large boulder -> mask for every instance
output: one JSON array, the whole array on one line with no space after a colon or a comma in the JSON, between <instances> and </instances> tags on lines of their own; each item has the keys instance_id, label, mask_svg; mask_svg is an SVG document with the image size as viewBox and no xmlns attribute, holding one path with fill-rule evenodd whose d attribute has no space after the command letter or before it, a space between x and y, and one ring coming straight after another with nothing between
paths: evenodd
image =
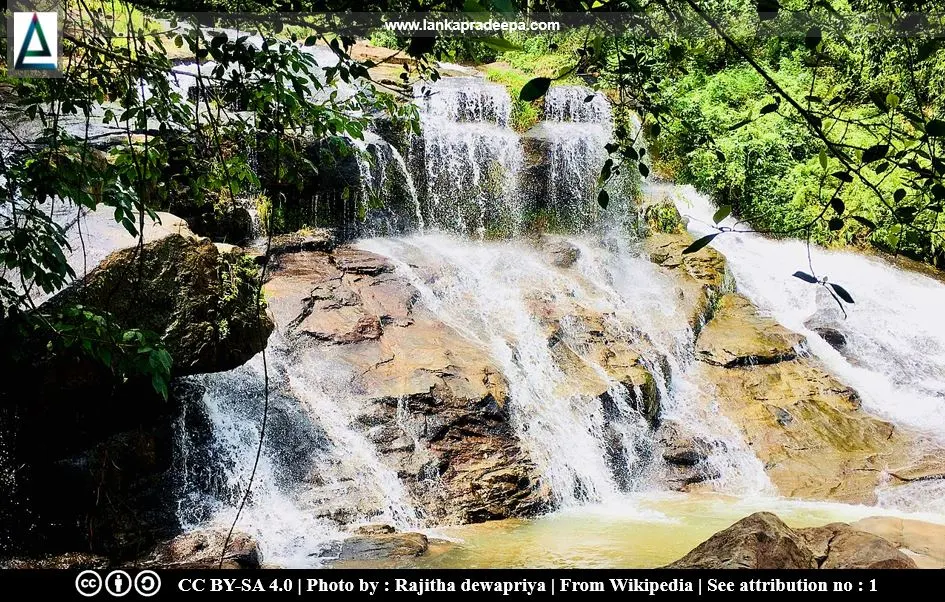
<instances>
[{"instance_id":1,"label":"large boulder","mask_svg":"<svg viewBox=\"0 0 945 602\"><path fill-rule=\"evenodd\" d=\"M893 543L875 535L855 529L844 523L833 523L825 526L796 530L813 553L819 568L872 569L897 568L917 568L915 562L900 551Z\"/></svg>"},{"instance_id":2,"label":"large boulder","mask_svg":"<svg viewBox=\"0 0 945 602\"><path fill-rule=\"evenodd\" d=\"M181 234L171 234L146 244L118 251L110 255L78 284L62 292L46 304L50 308L80 304L109 314L119 326L127 329L136 328L157 333L172 357L175 375L223 371L239 366L264 348L274 325L265 311L265 305L257 301L257 267L238 248L213 244L209 240Z\"/></svg>"},{"instance_id":3,"label":"large boulder","mask_svg":"<svg viewBox=\"0 0 945 602\"><path fill-rule=\"evenodd\" d=\"M761 569L807 569L818 568L813 554L802 537L771 513L759 512L742 519L730 527L717 533L691 551L682 558L670 564L668 568L730 569L734 568Z\"/></svg>"},{"instance_id":4,"label":"large boulder","mask_svg":"<svg viewBox=\"0 0 945 602\"><path fill-rule=\"evenodd\" d=\"M227 537L229 532L225 529L202 529L183 534L168 541L158 544L150 554L142 561L137 561L135 565L145 568L178 569L251 569L260 568L262 555L256 542L251 536L243 532L235 531Z\"/></svg>"},{"instance_id":5,"label":"large boulder","mask_svg":"<svg viewBox=\"0 0 945 602\"><path fill-rule=\"evenodd\" d=\"M765 569L868 568L916 568L916 564L887 540L865 532L859 531L844 523L833 523L823 527L792 529L772 513L758 512L742 519L706 540L682 558L670 564L665 568L683 568L714 569L722 568Z\"/></svg>"},{"instance_id":6,"label":"large boulder","mask_svg":"<svg viewBox=\"0 0 945 602\"><path fill-rule=\"evenodd\" d=\"M44 341L25 340L14 366L21 379L5 379L0 390L0 437L4 450L3 463L16 467L16 474L0 497L0 556L7 545L19 553L36 554L88 550L118 559L137 556L157 539L173 535L180 527L175 511L173 484L178 475L174 465L180 424L198 418L198 413L183 411L189 402L173 393L166 400L155 392L149 377L117 378L108 365L69 350L49 353ZM146 228L148 243L112 252L78 283L40 306L41 313L78 305L107 313L118 327L154 331L173 357L172 376L235 368L264 348L273 325L262 304L257 303L256 265L237 249L198 238L165 215L163 225ZM113 240L99 231L98 242Z\"/></svg>"},{"instance_id":7,"label":"large boulder","mask_svg":"<svg viewBox=\"0 0 945 602\"><path fill-rule=\"evenodd\" d=\"M422 556L427 552L429 545L427 536L421 533L411 532L398 532L388 525L370 525L357 529L355 534L342 541L338 560L343 561L383 560L388 559L406 558Z\"/></svg>"}]
</instances>

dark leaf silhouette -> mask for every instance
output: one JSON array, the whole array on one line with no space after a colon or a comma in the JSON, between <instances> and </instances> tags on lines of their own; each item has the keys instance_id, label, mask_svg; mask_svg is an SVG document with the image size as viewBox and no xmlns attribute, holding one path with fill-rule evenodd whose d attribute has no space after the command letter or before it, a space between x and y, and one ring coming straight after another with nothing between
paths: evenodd
<instances>
[{"instance_id":1,"label":"dark leaf silhouette","mask_svg":"<svg viewBox=\"0 0 945 602\"><path fill-rule=\"evenodd\" d=\"M592 94L590 95L589 95L584 98L584 102L587 103L592 102L596 95Z\"/></svg>"},{"instance_id":2,"label":"dark leaf silhouette","mask_svg":"<svg viewBox=\"0 0 945 602\"><path fill-rule=\"evenodd\" d=\"M760 114L763 115L774 112L778 109L779 106L778 103L771 103L766 105L760 110Z\"/></svg>"},{"instance_id":3,"label":"dark leaf silhouette","mask_svg":"<svg viewBox=\"0 0 945 602\"><path fill-rule=\"evenodd\" d=\"M904 189L900 188L894 192L894 199L896 203L900 203L905 197L906 196L906 192Z\"/></svg>"},{"instance_id":4,"label":"dark leaf silhouette","mask_svg":"<svg viewBox=\"0 0 945 602\"><path fill-rule=\"evenodd\" d=\"M838 216L843 214L845 210L845 205L842 200L838 198L831 199L831 206Z\"/></svg>"},{"instance_id":5,"label":"dark leaf silhouette","mask_svg":"<svg viewBox=\"0 0 945 602\"><path fill-rule=\"evenodd\" d=\"M702 237L696 240L688 246L681 252L684 254L689 254L697 252L707 246L719 233L714 233Z\"/></svg>"},{"instance_id":6,"label":"dark leaf silhouette","mask_svg":"<svg viewBox=\"0 0 945 602\"><path fill-rule=\"evenodd\" d=\"M638 165L638 168L640 173L644 178L648 177L649 173L649 168L643 163L641 161Z\"/></svg>"},{"instance_id":7,"label":"dark leaf silhouette","mask_svg":"<svg viewBox=\"0 0 945 602\"><path fill-rule=\"evenodd\" d=\"M779 3L775 0L757 0L757 11L760 20L770 20L776 18L780 7Z\"/></svg>"},{"instance_id":8,"label":"dark leaf silhouette","mask_svg":"<svg viewBox=\"0 0 945 602\"><path fill-rule=\"evenodd\" d=\"M829 283L829 285L836 293L843 300L848 303L854 304L855 303L852 297L848 291L840 285L832 283Z\"/></svg>"},{"instance_id":9,"label":"dark leaf silhouette","mask_svg":"<svg viewBox=\"0 0 945 602\"><path fill-rule=\"evenodd\" d=\"M941 137L945 136L945 121L934 119L925 124L925 130L928 136L935 137Z\"/></svg>"},{"instance_id":10,"label":"dark leaf silhouette","mask_svg":"<svg viewBox=\"0 0 945 602\"><path fill-rule=\"evenodd\" d=\"M843 182L848 183L852 183L853 179L852 175L845 171L837 171L832 174L832 176Z\"/></svg>"},{"instance_id":11,"label":"dark leaf silhouette","mask_svg":"<svg viewBox=\"0 0 945 602\"><path fill-rule=\"evenodd\" d=\"M834 217L829 220L828 225L829 230L833 231L837 231L843 228L844 223L843 219L838 217Z\"/></svg>"},{"instance_id":12,"label":"dark leaf silhouette","mask_svg":"<svg viewBox=\"0 0 945 602\"><path fill-rule=\"evenodd\" d=\"M604 209L608 208L609 202L609 194L605 189L601 189L598 194L597 201L600 207Z\"/></svg>"},{"instance_id":13,"label":"dark leaf silhouette","mask_svg":"<svg viewBox=\"0 0 945 602\"><path fill-rule=\"evenodd\" d=\"M889 146L884 144L877 144L866 149L863 153L862 160L863 164L868 164L879 160L885 157L889 150Z\"/></svg>"},{"instance_id":14,"label":"dark leaf silhouette","mask_svg":"<svg viewBox=\"0 0 945 602\"><path fill-rule=\"evenodd\" d=\"M524 85L519 96L520 100L530 102L543 97L548 90L551 82L550 78L544 77L539 77L531 80Z\"/></svg>"},{"instance_id":15,"label":"dark leaf silhouette","mask_svg":"<svg viewBox=\"0 0 945 602\"><path fill-rule=\"evenodd\" d=\"M802 271L798 271L793 274L794 278L795 277L805 281L806 282L814 284L819 282L814 276Z\"/></svg>"},{"instance_id":16,"label":"dark leaf silhouette","mask_svg":"<svg viewBox=\"0 0 945 602\"><path fill-rule=\"evenodd\" d=\"M822 40L822 32L819 26L812 26L806 34L804 42L807 47L812 50L816 49Z\"/></svg>"},{"instance_id":17,"label":"dark leaf silhouette","mask_svg":"<svg viewBox=\"0 0 945 602\"><path fill-rule=\"evenodd\" d=\"M855 215L851 217L864 226L872 230L876 230L876 224L872 221L867 218Z\"/></svg>"},{"instance_id":18,"label":"dark leaf silhouette","mask_svg":"<svg viewBox=\"0 0 945 602\"><path fill-rule=\"evenodd\" d=\"M750 119L744 119L740 121L733 125L728 128L729 131L733 131L738 129L752 122L752 120Z\"/></svg>"}]
</instances>

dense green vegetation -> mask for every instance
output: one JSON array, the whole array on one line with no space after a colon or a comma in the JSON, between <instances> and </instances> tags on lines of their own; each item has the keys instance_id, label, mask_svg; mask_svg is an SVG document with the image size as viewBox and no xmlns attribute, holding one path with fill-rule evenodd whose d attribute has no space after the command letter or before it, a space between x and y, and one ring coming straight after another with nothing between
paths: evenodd
<instances>
[{"instance_id":1,"label":"dense green vegetation","mask_svg":"<svg viewBox=\"0 0 945 602\"><path fill-rule=\"evenodd\" d=\"M541 98L550 85L583 81L606 91L615 103L616 136L601 184L629 170L663 175L695 184L749 227L831 245L870 244L939 264L943 261L942 204L945 200L945 117L941 91L945 85L945 57L935 3L918 0L821 0L813 5L801 0L722 0L628 3L616 0L547 3L548 9L583 13L588 24L556 35L508 35L501 39L373 37L412 59L395 81L372 81L349 97L330 92L337 83L370 82L375 65L349 56L356 38L292 18L255 24L265 42L258 48L171 18L167 10L196 7L191 3L75 0L66 4L65 77L56 80L2 78L3 125L12 146L0 165L4 225L0 234L0 333L37 340L53 354L64 347L101 360L121 379L138 370L157 373L156 387L163 393L170 373L158 340L85 307L52 314L35 302L36 290L51 296L76 280L64 254L69 248L64 228L45 211L57 199L86 210L104 207L135 237L160 209L217 224L231 219L240 202L256 198L269 231L304 226L296 198L318 171L316 149L341 149L344 138L358 140L378 115L416 127L408 99L414 81L437 78L437 60L483 64L487 76L518 94L512 126L525 130L539 117ZM368 5L345 1L224 3L202 2L200 9L282 10L417 9L404 1ZM175 91L167 76L181 57L212 63L213 90L199 88L196 109ZM513 11L509 1L474 3L446 0L419 3L425 9ZM312 57L300 47L325 44L341 61L321 78ZM632 121L642 116L654 161L643 161ZM624 13L623 22L594 21L607 13ZM17 134L18 123L36 128L25 139ZM109 129L110 137L88 133L99 126ZM353 216L363 217L366 207L354 206ZM343 189L338 202L352 201ZM625 12L638 10L635 22Z\"/></svg>"}]
</instances>

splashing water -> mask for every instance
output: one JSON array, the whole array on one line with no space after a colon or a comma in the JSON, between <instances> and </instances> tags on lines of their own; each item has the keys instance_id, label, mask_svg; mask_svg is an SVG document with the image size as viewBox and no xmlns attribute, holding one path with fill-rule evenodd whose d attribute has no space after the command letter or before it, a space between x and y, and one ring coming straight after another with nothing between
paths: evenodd
<instances>
[{"instance_id":1,"label":"splashing water","mask_svg":"<svg viewBox=\"0 0 945 602\"><path fill-rule=\"evenodd\" d=\"M852 294L856 304L846 305L846 319L825 289L791 276L797 270L809 272L808 249L803 241L770 239L753 233L727 233L716 237L711 245L725 255L740 292L783 325L806 336L809 349L840 380L858 390L866 410L945 441L945 323L939 318L945 303L945 285L929 277L899 269L879 259L852 252L829 251L812 245L809 258L816 275L842 285ZM711 225L715 208L709 200L688 186L669 191L682 214L689 217L688 228L697 236L717 231ZM847 341L838 351L824 336L837 332ZM736 219L729 217L720 225L736 227Z\"/></svg>"},{"instance_id":2,"label":"splashing water","mask_svg":"<svg viewBox=\"0 0 945 602\"><path fill-rule=\"evenodd\" d=\"M373 445L352 426L357 405L352 393L351 377L346 368L304 348L292 351L277 333L269 343L270 408L266 437L250 496L237 526L264 542L266 561L286 566L313 566L332 556L333 546L345 536L335 519L342 512L346 522L381 521L406 529L416 526L418 515L395 472L381 462ZM194 527L206 521L228 529L248 484L259 439L264 381L261 354L234 371L188 378L204 391L198 406L206 415L212 435L209 443L186 439L181 443L185 490L178 514L182 524ZM223 474L213 476L211 467L219 467Z\"/></svg>"},{"instance_id":3,"label":"splashing water","mask_svg":"<svg viewBox=\"0 0 945 602\"><path fill-rule=\"evenodd\" d=\"M601 124L609 126L612 120L610 104L604 95L589 88L580 86L556 86L549 89L544 99L545 120L549 121L590 123Z\"/></svg>"},{"instance_id":4,"label":"splashing water","mask_svg":"<svg viewBox=\"0 0 945 602\"><path fill-rule=\"evenodd\" d=\"M548 325L536 317L535 303L549 303L565 312L555 337L566 342L581 340L580 317L590 312L610 316L614 330L659 342L656 348L643 351L644 362L655 374L670 415L702 426L716 438L720 432L732 432L732 440L717 448L712 460L722 475L718 483L755 493L770 487L758 460L742 446L729 423L697 402L694 385L686 384L692 333L670 305L662 301L676 295L672 281L647 260L631 255L627 250L614 252L589 241L569 241L581 245L581 259L574 272L554 268L538 251L522 243L472 243L437 234L399 239L369 239L359 246L390 258L421 292L423 302L440 319L488 350L509 383L513 422L521 442L537 465L539 474L562 506L619 499L621 490L654 488L657 476L646 471L659 469L660 461L650 462L655 443L652 430L631 406L627 392L607 372L596 357L576 343L568 343L580 366L576 369L565 356L557 356L550 350ZM618 417L606 416L601 400L572 383L576 371L600 379L619 410ZM622 443L616 471L608 432L615 433ZM664 352L677 354L681 357L665 363ZM657 367L667 363L669 375Z\"/></svg>"}]
</instances>

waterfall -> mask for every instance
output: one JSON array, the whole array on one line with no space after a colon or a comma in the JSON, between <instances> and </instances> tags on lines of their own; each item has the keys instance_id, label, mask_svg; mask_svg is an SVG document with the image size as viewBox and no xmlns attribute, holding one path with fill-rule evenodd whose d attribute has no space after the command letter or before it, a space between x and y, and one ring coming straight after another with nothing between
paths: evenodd
<instances>
[{"instance_id":1,"label":"waterfall","mask_svg":"<svg viewBox=\"0 0 945 602\"><path fill-rule=\"evenodd\" d=\"M418 515L395 472L381 462L372 444L352 426L357 406L351 389L351 377L345 366L288 343L278 334L271 336L267 353L270 394L266 437L251 494L238 526L265 543L266 560L284 566L317 566L323 559L332 557L335 544L343 538L339 517L347 523L382 521L404 528L415 526ZM184 430L177 461L184 483L178 515L183 525L195 527L206 522L228 528L247 486L259 440L264 395L263 360L261 354L236 370L186 378L184 384L195 389L199 398L191 404L206 417L207 427Z\"/></svg>"},{"instance_id":2,"label":"waterfall","mask_svg":"<svg viewBox=\"0 0 945 602\"><path fill-rule=\"evenodd\" d=\"M598 177L607 158L606 144L611 140L612 119L609 104L603 95L581 86L559 86L549 89L544 101L544 120L526 133L526 145L533 162L540 166L532 186L536 193L535 202L539 211L544 213L554 227L569 230L581 230L596 222L599 216L597 197Z\"/></svg>"},{"instance_id":3,"label":"waterfall","mask_svg":"<svg viewBox=\"0 0 945 602\"><path fill-rule=\"evenodd\" d=\"M898 268L882 260L847 251L830 251L811 245L809 264L807 244L799 240L773 240L757 234L732 232L716 237L711 245L725 255L740 291L783 325L806 336L809 350L840 380L857 390L867 411L945 441L945 325L939 316L945 304L945 287L940 281ZM680 187L672 193L681 214L689 218L688 228L696 236L716 231L712 226L715 207L708 199L690 187ZM825 277L849 290L856 304L846 305L846 318L825 289L791 276L796 270L811 272L811 266L818 277ZM839 350L833 347L827 339L836 332L846 340ZM736 227L736 220L731 216L720 225Z\"/></svg>"},{"instance_id":4,"label":"waterfall","mask_svg":"<svg viewBox=\"0 0 945 602\"><path fill-rule=\"evenodd\" d=\"M414 152L419 155L425 184L422 200L424 221L427 227L482 237L491 229L500 232L517 232L522 210L518 190L518 175L524 162L519 137L508 128L511 109L510 99L504 87L473 77L442 78L433 84L417 84L414 91L420 110L422 135L413 141Z\"/></svg>"},{"instance_id":5,"label":"waterfall","mask_svg":"<svg viewBox=\"0 0 945 602\"><path fill-rule=\"evenodd\" d=\"M395 147L373 132L366 131L363 140L349 139L356 150L355 157L360 175L360 201L364 210L365 232L371 235L392 234L422 229L424 223L416 187L402 155Z\"/></svg>"},{"instance_id":6,"label":"waterfall","mask_svg":"<svg viewBox=\"0 0 945 602\"><path fill-rule=\"evenodd\" d=\"M582 86L557 86L549 89L544 100L545 120L555 122L568 122L589 123L609 125L612 121L610 104L604 95Z\"/></svg>"},{"instance_id":7,"label":"waterfall","mask_svg":"<svg viewBox=\"0 0 945 602\"><path fill-rule=\"evenodd\" d=\"M672 279L647 260L633 254L626 246L617 249L592 239L567 239L581 250L575 273L557 268L530 245L515 242L482 244L440 234L396 239L372 239L361 242L363 248L390 258L421 293L422 301L441 320L489 351L509 383L516 432L560 506L571 506L591 502L615 502L623 491L657 489L662 460L651 456L655 446L654 433L638 412L631 410L627 394L590 350L581 349L582 315L593 311L609 317L608 329L653 343L642 359L656 377L667 417L684 420L712 442L724 436L726 444L716 446L709 461L720 475L716 486L731 492L759 493L771 488L759 462L741 442L732 424L700 404L697 384L688 380L687 366L691 363L692 332L671 303L664 302L677 294ZM538 299L557 305L566 313L557 336L579 355L584 368L608 384L608 392L620 415L607 417L602 402L573 384L574 367L550 351L547 325L540 322L533 305ZM615 433L624 442L615 460L608 433Z\"/></svg>"}]
</instances>

